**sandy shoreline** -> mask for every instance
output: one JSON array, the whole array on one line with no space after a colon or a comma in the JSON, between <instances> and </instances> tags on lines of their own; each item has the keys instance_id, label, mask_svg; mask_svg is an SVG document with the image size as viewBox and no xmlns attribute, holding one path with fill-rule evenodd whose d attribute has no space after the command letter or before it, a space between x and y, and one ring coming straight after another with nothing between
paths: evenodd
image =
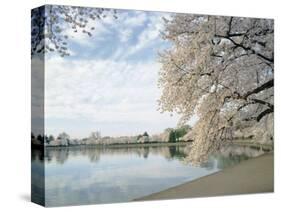
<instances>
[{"instance_id":1,"label":"sandy shoreline","mask_svg":"<svg viewBox=\"0 0 281 212\"><path fill-rule=\"evenodd\" d=\"M244 161L239 164L232 167L227 168L219 172L200 178L190 182L185 183L175 187L156 193L137 199L134 201L151 200L171 199L188 198L196 197L219 196L223 195L244 194L256 193L273 192L274 190L274 182L273 153L269 153L264 155Z\"/></svg>"}]
</instances>

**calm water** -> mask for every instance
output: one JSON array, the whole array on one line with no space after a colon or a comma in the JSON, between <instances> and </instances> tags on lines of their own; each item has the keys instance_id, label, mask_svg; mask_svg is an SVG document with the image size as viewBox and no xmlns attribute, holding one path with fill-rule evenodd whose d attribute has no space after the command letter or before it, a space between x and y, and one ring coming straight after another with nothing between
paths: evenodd
<instances>
[{"instance_id":1,"label":"calm water","mask_svg":"<svg viewBox=\"0 0 281 212\"><path fill-rule=\"evenodd\" d=\"M42 187L42 183L40 174L44 168L43 161L45 161L45 200L46 206L75 205L83 204L124 202L172 187L218 171L224 168L238 163L243 160L263 154L265 150L246 147L237 147L225 148L222 153L216 156L210 157L209 161L200 167L194 167L187 163L185 159L189 148L182 146L169 146L171 147L113 148L92 148L80 147L58 148L47 148L44 155L40 150L33 150L32 155L32 171L39 174L34 174L33 179L32 189L34 193L39 192Z\"/></svg>"}]
</instances>

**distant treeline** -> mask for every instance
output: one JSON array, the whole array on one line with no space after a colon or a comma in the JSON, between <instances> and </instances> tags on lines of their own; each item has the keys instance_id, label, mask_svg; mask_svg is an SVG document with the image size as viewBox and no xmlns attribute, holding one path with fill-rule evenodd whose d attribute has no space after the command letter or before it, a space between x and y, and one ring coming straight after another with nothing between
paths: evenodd
<instances>
[{"instance_id":1,"label":"distant treeline","mask_svg":"<svg viewBox=\"0 0 281 212\"><path fill-rule=\"evenodd\" d=\"M106 136L102 137L100 132L96 131L91 133L89 137L81 139L72 139L68 134L64 133L59 134L56 139L53 135L40 135L42 134L35 135L32 131L31 136L31 143L34 145L57 146L64 146L87 145L97 145L122 144L126 144L149 143L158 143L169 142L174 143L179 142L190 141L184 137L191 129L191 127L187 125L181 127L175 128L167 128L163 132L159 134L155 134L150 136L147 132L134 136L124 136L114 137Z\"/></svg>"}]
</instances>

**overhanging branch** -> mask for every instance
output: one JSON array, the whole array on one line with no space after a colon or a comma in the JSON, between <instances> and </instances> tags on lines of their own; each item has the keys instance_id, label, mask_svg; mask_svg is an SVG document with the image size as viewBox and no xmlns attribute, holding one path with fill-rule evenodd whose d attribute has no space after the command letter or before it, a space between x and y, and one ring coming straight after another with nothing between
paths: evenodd
<instances>
[{"instance_id":1,"label":"overhanging branch","mask_svg":"<svg viewBox=\"0 0 281 212\"><path fill-rule=\"evenodd\" d=\"M258 122L265 116L273 112L274 112L274 110L269 108L270 109L267 109L260 113L256 118L256 119Z\"/></svg>"},{"instance_id":2,"label":"overhanging branch","mask_svg":"<svg viewBox=\"0 0 281 212\"><path fill-rule=\"evenodd\" d=\"M258 93L262 91L270 88L274 86L274 80L272 79L270 80L258 87L253 90L248 92L244 95L243 94L242 98L247 99L250 95Z\"/></svg>"}]
</instances>

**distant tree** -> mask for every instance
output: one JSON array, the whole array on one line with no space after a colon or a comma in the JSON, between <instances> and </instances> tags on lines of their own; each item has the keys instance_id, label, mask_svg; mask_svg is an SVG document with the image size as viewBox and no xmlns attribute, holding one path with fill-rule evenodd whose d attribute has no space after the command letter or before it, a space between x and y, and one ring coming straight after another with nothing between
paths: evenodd
<instances>
[{"instance_id":1,"label":"distant tree","mask_svg":"<svg viewBox=\"0 0 281 212\"><path fill-rule=\"evenodd\" d=\"M186 124L182 125L181 128L185 129L187 131L191 130L192 128L190 125Z\"/></svg>"},{"instance_id":2,"label":"distant tree","mask_svg":"<svg viewBox=\"0 0 281 212\"><path fill-rule=\"evenodd\" d=\"M168 133L172 131L174 129L172 128L167 128L163 131L167 133Z\"/></svg>"},{"instance_id":3,"label":"distant tree","mask_svg":"<svg viewBox=\"0 0 281 212\"><path fill-rule=\"evenodd\" d=\"M33 132L31 132L31 138L32 140L35 139L35 134L34 136Z\"/></svg>"},{"instance_id":4,"label":"distant tree","mask_svg":"<svg viewBox=\"0 0 281 212\"><path fill-rule=\"evenodd\" d=\"M38 133L37 140L40 141L41 144L45 143L44 142L44 137L39 134Z\"/></svg>"},{"instance_id":5,"label":"distant tree","mask_svg":"<svg viewBox=\"0 0 281 212\"><path fill-rule=\"evenodd\" d=\"M101 133L99 131L95 131L90 134L90 138L96 140L101 138Z\"/></svg>"},{"instance_id":6,"label":"distant tree","mask_svg":"<svg viewBox=\"0 0 281 212\"><path fill-rule=\"evenodd\" d=\"M55 140L54 136L52 134L51 136L50 134L49 139L50 142Z\"/></svg>"},{"instance_id":7,"label":"distant tree","mask_svg":"<svg viewBox=\"0 0 281 212\"><path fill-rule=\"evenodd\" d=\"M177 141L179 141L180 138L184 136L187 132L187 130L183 127L181 128L177 128L179 129L174 130L175 136Z\"/></svg>"},{"instance_id":8,"label":"distant tree","mask_svg":"<svg viewBox=\"0 0 281 212\"><path fill-rule=\"evenodd\" d=\"M144 132L143 136L149 136L147 132Z\"/></svg>"},{"instance_id":9,"label":"distant tree","mask_svg":"<svg viewBox=\"0 0 281 212\"><path fill-rule=\"evenodd\" d=\"M32 10L31 15L31 52L32 56L37 53L52 52L57 52L61 57L70 55L67 47L68 41L68 36L67 32L70 28L70 30L75 33L82 33L87 34L90 38L92 35L92 31L96 28L88 23L93 22L97 20L105 18L110 15L117 19L116 10L107 9L101 8L81 7L73 6L51 5L47 5Z\"/></svg>"},{"instance_id":10,"label":"distant tree","mask_svg":"<svg viewBox=\"0 0 281 212\"><path fill-rule=\"evenodd\" d=\"M138 135L137 137L137 141L138 140L142 138L142 135Z\"/></svg>"},{"instance_id":11,"label":"distant tree","mask_svg":"<svg viewBox=\"0 0 281 212\"><path fill-rule=\"evenodd\" d=\"M170 130L169 138L169 142L176 142L177 141L176 134L174 130L172 130L171 132Z\"/></svg>"},{"instance_id":12,"label":"distant tree","mask_svg":"<svg viewBox=\"0 0 281 212\"><path fill-rule=\"evenodd\" d=\"M46 134L44 137L44 142L49 144L50 141L48 136Z\"/></svg>"},{"instance_id":13,"label":"distant tree","mask_svg":"<svg viewBox=\"0 0 281 212\"><path fill-rule=\"evenodd\" d=\"M63 132L64 133L60 133L57 138L58 139L64 139L69 140L70 138L70 137L67 133Z\"/></svg>"}]
</instances>

